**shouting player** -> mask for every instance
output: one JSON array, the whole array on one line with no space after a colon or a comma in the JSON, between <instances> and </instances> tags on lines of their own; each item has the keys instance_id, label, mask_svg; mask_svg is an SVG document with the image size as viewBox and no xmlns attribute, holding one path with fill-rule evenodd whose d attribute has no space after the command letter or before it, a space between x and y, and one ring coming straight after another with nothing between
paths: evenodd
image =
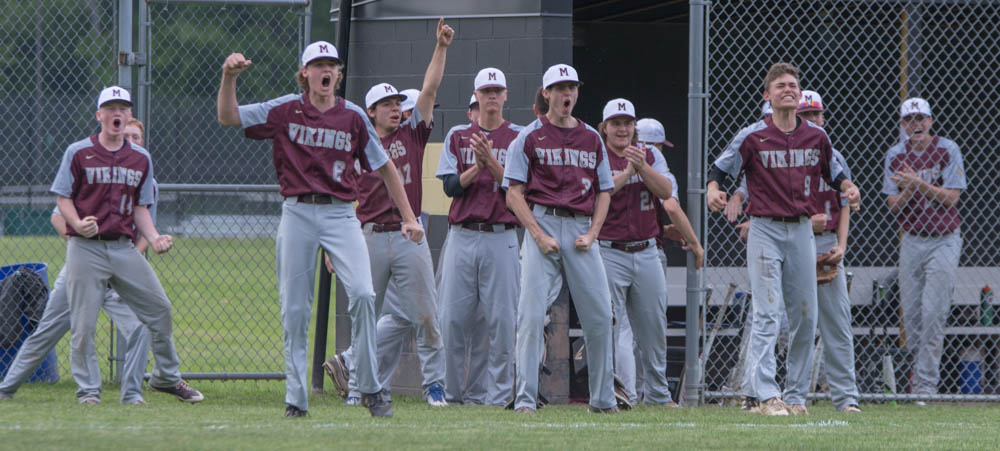
<instances>
[{"instance_id":1,"label":"shouting player","mask_svg":"<svg viewBox=\"0 0 1000 451\"><path fill-rule=\"evenodd\" d=\"M20 386L45 359L49 353L69 330L71 325L68 299L66 293L66 266L63 266L54 284L40 322L30 337L24 341L0 385L0 399L10 399ZM149 332L113 289L108 288L105 293L103 307L128 343L121 385L120 403L139 405L145 404L142 394L142 384L149 351ZM127 124L123 135L134 145L143 147L143 123L133 118ZM63 241L68 241L66 221L56 206L49 220ZM77 401L84 404L96 404L100 402L100 395L81 391ZM140 237L134 246L140 254L145 252L148 242ZM156 193L154 180L154 198L149 210L154 224L156 220ZM85 379L89 380L96 376L87 375Z\"/></svg>"},{"instance_id":2,"label":"shouting player","mask_svg":"<svg viewBox=\"0 0 1000 451\"><path fill-rule=\"evenodd\" d=\"M371 271L379 314L377 337L379 382L387 389L398 363L411 330L415 328L418 357L421 363L425 398L431 406L447 406L444 393L444 358L437 314L437 296L430 250L425 240L407 241L397 233L401 228L401 208L394 208L385 184L379 176L362 168L358 173L359 204L357 210L370 257ZM424 82L409 120L402 121L401 103L404 99L392 85L385 83L376 84L366 94L367 113L382 144L397 168L412 211L420 212L422 197L422 172L424 151L433 126L434 101L443 76L447 51L455 32L441 19L438 24L436 46L425 74ZM345 375L354 373L354 347L332 357L323 365L340 393L344 392ZM356 395L355 377L346 377L349 404ZM397 291L396 296L385 296L390 280Z\"/></svg>"},{"instance_id":3,"label":"shouting player","mask_svg":"<svg viewBox=\"0 0 1000 451\"><path fill-rule=\"evenodd\" d=\"M218 98L218 119L222 125L242 127L248 139L272 139L275 169L284 201L276 241L279 293L284 334L286 374L285 416L305 417L308 409L307 360L308 329L313 296L316 255L320 246L330 255L349 298L352 342L358 349L356 360L362 400L373 416L393 416L391 407L378 377L375 346L375 300L368 254L352 203L356 196L355 178L349 175L356 165L379 173L401 215L400 234L414 241L423 241L423 231L410 207L395 167L388 158L362 108L334 94L343 76L342 63L333 44L319 40L306 47L296 76L303 93L291 94L262 103L239 106L236 97L236 77L252 64L239 52L226 57Z\"/></svg>"},{"instance_id":4,"label":"shouting player","mask_svg":"<svg viewBox=\"0 0 1000 451\"><path fill-rule=\"evenodd\" d=\"M902 103L900 111L900 123L907 139L889 149L885 158L882 193L887 195L887 203L891 212L895 213L902 232L899 260L899 280L901 305L906 333L907 347L916 353L912 394L937 394L945 327L950 311L955 277L962 249L961 219L957 208L960 196L967 186L961 151L955 142L930 133L934 120L928 101L920 98L911 98Z\"/></svg>"},{"instance_id":5,"label":"shouting player","mask_svg":"<svg viewBox=\"0 0 1000 451\"><path fill-rule=\"evenodd\" d=\"M817 315L815 244L810 218L814 210L809 192L813 178L820 178L846 196L854 209L859 208L860 192L843 173L839 163L833 159L830 140L822 129L806 121L799 121L795 114L801 94L798 69L788 63L777 63L770 68L764 81L764 99L770 102L774 112L772 116L742 130L714 163L709 173L708 206L713 212L726 208L726 193L718 189L727 174L735 179L740 172L745 172L750 200L748 213L751 217L747 251L754 315L747 361L755 363L749 389L761 399L760 412L767 415L789 415L781 398L781 390L776 381L775 344L783 311L788 313L790 335L787 363L789 380L799 380L811 367Z\"/></svg>"},{"instance_id":6,"label":"shouting player","mask_svg":"<svg viewBox=\"0 0 1000 451\"><path fill-rule=\"evenodd\" d=\"M636 117L633 104L625 99L613 99L603 109L603 120L598 129L607 148L608 162L615 183L608 212L608 219L599 235L600 251L607 277L616 323L616 368L620 374L627 374L626 391L635 400L635 361L632 357L633 328L641 356L645 379L644 402L661 405L673 404L666 380L666 306L667 298L666 283L655 244L655 237L662 234L655 205L672 195L673 187L663 155L654 148L638 148L635 130ZM625 320L629 323L628 334L621 335Z\"/></svg>"},{"instance_id":7,"label":"shouting player","mask_svg":"<svg viewBox=\"0 0 1000 451\"><path fill-rule=\"evenodd\" d=\"M538 390L538 370L543 350L543 329L546 309L556 300L565 276L584 331L589 376L590 408L591 412L612 413L618 412L613 387L612 340L612 317L609 289L599 250L592 246L600 232L607 213L613 183L603 142L597 131L571 115L579 94L580 82L575 69L565 64L557 64L547 69L543 76L543 94L550 106L547 113L524 128L509 148L503 183L507 204L527 231L522 247L522 271L520 297L518 305L517 356L515 410L521 413L535 413Z\"/></svg>"},{"instance_id":8,"label":"shouting player","mask_svg":"<svg viewBox=\"0 0 1000 451\"><path fill-rule=\"evenodd\" d=\"M436 176L443 180L445 193L453 198L449 213L448 247L442 258L441 292L442 324L447 354L447 379L446 390L449 400L461 401L466 397L463 387L474 384L472 371L464 382L467 337L489 340L488 355L487 391L486 404L504 406L513 393L516 310L519 286L519 259L516 217L507 209L504 193L500 188L509 147L522 128L503 119L503 107L508 96L505 74L497 68L484 68L474 78L475 97L479 107L478 121L452 128L446 136ZM482 334L474 328L481 311L486 320L488 333Z\"/></svg>"},{"instance_id":9,"label":"shouting player","mask_svg":"<svg viewBox=\"0 0 1000 451\"><path fill-rule=\"evenodd\" d=\"M177 354L173 344L171 305L153 269L132 244L138 231L158 254L169 251L173 242L171 235L160 235L153 224L148 206L154 202L153 167L149 152L125 139L125 130L132 115L130 94L123 88L115 86L103 90L98 99L96 116L101 126L98 134L72 144L67 148L51 190L57 197L57 206L67 225L68 244L65 268L66 292L69 302L71 333L71 364L74 377L79 387L78 400L99 399L101 383L94 342L98 313L104 302L108 284L117 291L150 333L154 359L154 368L150 382L151 388L174 395L184 402L201 402L204 396L181 379Z\"/></svg>"}]
</instances>

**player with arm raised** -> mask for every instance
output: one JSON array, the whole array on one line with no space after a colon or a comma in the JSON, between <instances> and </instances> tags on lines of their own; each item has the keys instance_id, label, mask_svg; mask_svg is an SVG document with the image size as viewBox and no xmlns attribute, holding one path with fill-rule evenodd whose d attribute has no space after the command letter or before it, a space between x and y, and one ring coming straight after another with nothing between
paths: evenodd
<instances>
[{"instance_id":1,"label":"player with arm raised","mask_svg":"<svg viewBox=\"0 0 1000 451\"><path fill-rule=\"evenodd\" d=\"M832 159L832 145L821 128L797 119L795 113L801 94L798 69L788 63L777 63L770 68L764 82L764 99L770 101L774 115L742 130L713 164L709 173L707 200L711 211L720 211L726 207L726 194L718 188L727 174L735 179L741 171L746 174L750 204L747 212L751 217L747 250L754 313L748 361L755 363L749 389L762 400L760 410L765 415L788 415L776 377L774 348L783 311L788 313L790 335L787 367L790 380L799 380L811 367L817 315L815 244L810 218L815 209L809 195L812 179L819 177L843 193L855 210L859 207L860 194L854 184L844 176L839 163Z\"/></svg>"},{"instance_id":2,"label":"player with arm raised","mask_svg":"<svg viewBox=\"0 0 1000 451\"><path fill-rule=\"evenodd\" d=\"M308 329L313 296L316 256L320 246L329 254L349 297L352 343L358 349L356 361L363 402L373 416L392 416L392 410L378 377L375 344L375 309L369 256L352 203L356 198L356 187L350 173L356 165L379 173L401 215L400 235L416 242L423 240L423 231L410 207L395 167L388 158L374 129L359 106L334 95L343 75L343 65L333 44L319 40L306 47L296 76L303 93L291 94L262 103L239 106L236 97L236 78L252 64L242 54L234 53L226 57L218 99L218 119L222 125L242 127L248 139L272 139L274 164L284 200L276 241L279 289L284 337L286 373L285 417L305 417L308 409L307 360Z\"/></svg>"},{"instance_id":3,"label":"player with arm raised","mask_svg":"<svg viewBox=\"0 0 1000 451\"><path fill-rule=\"evenodd\" d=\"M380 176L356 166L358 199L357 216L361 223L370 259L372 277L379 317L376 336L379 380L387 390L411 330L416 329L417 350L421 365L425 400L432 406L447 406L444 394L444 358L437 313L437 296L430 250L425 240L407 241L397 233L401 227L401 207L392 205L386 185ZM434 101L443 76L448 48L455 32L441 19L438 23L436 45L424 77L424 81L411 116L403 122L401 104L406 99L389 83L378 83L366 93L366 112L382 145L397 168L408 200L407 210L420 212L422 197L422 172L424 151L433 126ZM345 372L354 373L354 348L333 356L323 365L336 384L342 384ZM348 378L348 402L356 394L355 375ZM399 296L385 296L391 281Z\"/></svg>"},{"instance_id":4,"label":"player with arm raised","mask_svg":"<svg viewBox=\"0 0 1000 451\"><path fill-rule=\"evenodd\" d=\"M508 206L526 229L522 250L522 271L520 297L518 305L517 356L515 408L518 413L535 413L538 390L538 369L543 350L543 328L546 310L558 297L564 274L583 328L589 373L590 412L613 413L618 411L613 389L612 322L610 295L600 251L593 246L606 217L613 184L603 143L597 131L571 115L579 94L580 82L575 69L565 64L557 64L547 69L543 77L543 94L550 105L547 113L524 128L509 149L503 184Z\"/></svg>"},{"instance_id":5,"label":"player with arm raised","mask_svg":"<svg viewBox=\"0 0 1000 451\"><path fill-rule=\"evenodd\" d=\"M474 78L475 97L480 111L476 121L452 128L446 136L436 176L443 181L445 193L453 198L449 213L448 249L442 254L441 299L443 336L446 344L447 372L446 390L449 400L462 401L468 394L462 392L465 386L475 386L471 363L467 382L463 380L467 337L489 340L487 354L489 361L485 384L487 388L486 404L504 406L513 393L516 307L519 291L519 259L516 217L507 208L504 191L500 189L509 146L522 128L503 119L503 107L507 98L506 77L500 69L484 68ZM487 326L485 335L474 330L481 310L486 319Z\"/></svg>"},{"instance_id":6,"label":"player with arm raised","mask_svg":"<svg viewBox=\"0 0 1000 451\"><path fill-rule=\"evenodd\" d=\"M98 315L110 284L150 332L154 359L154 368L150 382L150 388L174 395L182 401L195 403L203 400L204 396L181 379L177 354L173 344L171 305L154 271L132 243L137 233L143 235L157 254L169 251L173 243L171 235L160 235L155 228L148 206L154 203L153 165L148 151L125 140L125 129L131 117L131 102L128 90L115 86L103 90L98 99L96 116L101 125L100 132L67 148L51 189L57 196L57 206L69 228L65 274L66 295L69 301L71 332L71 364L78 388L77 400L100 399L101 383L94 340Z\"/></svg>"},{"instance_id":7,"label":"player with arm raised","mask_svg":"<svg viewBox=\"0 0 1000 451\"><path fill-rule=\"evenodd\" d=\"M937 394L946 322L950 313L955 277L962 249L961 218L957 208L961 194L967 187L962 153L954 141L930 133L934 120L928 101L921 98L911 98L902 103L900 111L900 124L906 136L905 140L889 149L885 158L883 188L889 210L897 215L897 220L902 231L899 259L900 300L906 332L907 347L916 353L912 394Z\"/></svg>"}]
</instances>

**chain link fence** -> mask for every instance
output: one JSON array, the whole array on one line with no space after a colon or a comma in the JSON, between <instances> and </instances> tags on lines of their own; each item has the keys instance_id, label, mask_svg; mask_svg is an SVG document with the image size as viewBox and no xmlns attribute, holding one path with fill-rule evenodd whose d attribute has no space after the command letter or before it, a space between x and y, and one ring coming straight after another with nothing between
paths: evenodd
<instances>
[{"instance_id":1,"label":"chain link fence","mask_svg":"<svg viewBox=\"0 0 1000 451\"><path fill-rule=\"evenodd\" d=\"M116 26L117 11L115 2L53 0L42 2L6 2L4 14L0 18L0 139L4 162L0 167L0 265L9 266L21 263L38 262L35 273L44 273L49 284L54 282L64 263L66 247L48 222L56 200L49 190L64 151L69 144L96 132L98 125L94 116L96 99L101 87L116 84ZM69 377L68 337L56 346L62 375ZM7 365L13 359L21 339L16 344L0 348L0 358L3 362L1 374L5 374ZM23 325L18 316L6 316L0 319L0 328L9 330ZM98 349L109 349L109 333L100 333L97 337ZM111 326L107 316L102 313L97 330L106 332Z\"/></svg>"},{"instance_id":2,"label":"chain link fence","mask_svg":"<svg viewBox=\"0 0 1000 451\"><path fill-rule=\"evenodd\" d=\"M216 101L223 60L232 52L240 52L253 61L253 67L239 77L237 92L241 104L263 101L298 90L295 75L301 50L306 39L305 7L299 6L219 5L178 4L171 2L150 2L148 9L148 66L139 78L149 77L148 146L156 163L156 177L162 184L158 223L160 231L180 237L175 250L154 261L166 291L174 303L175 337L184 372L269 374L274 377L283 376L283 348L274 253L274 234L279 222L282 198L278 195L270 142L245 139L241 130L217 125Z\"/></svg>"},{"instance_id":3,"label":"chain link fence","mask_svg":"<svg viewBox=\"0 0 1000 451\"><path fill-rule=\"evenodd\" d=\"M849 279L857 384L863 399L908 398L905 394L935 394L924 398L999 399L1000 389L1000 360L997 319L986 286L1000 286L1000 241L994 219L1000 213L993 197L999 168L994 149L1000 124L991 107L1000 81L997 57L1000 52L1000 1L831 1L806 2L718 1L711 3L708 25L708 72L709 99L706 164L710 164L740 129L760 119L764 75L771 64L784 60L802 69L802 88L820 92L826 108L826 129L836 149L842 152L863 195L862 211L852 214L845 264ZM959 261L954 276L935 270L938 260L904 253L905 263L900 261L901 240L938 240L933 238L905 236L882 191L887 150L903 140L899 116L901 102L908 97L925 97L933 110L931 133L954 140L961 149L968 186L958 202L962 243L958 258L944 250L936 258ZM707 312L707 324L722 324L705 373L705 389L709 397L730 397L740 390L741 344L745 340L750 287L746 267L745 246L723 214L710 214L706 220L707 283L716 293ZM913 266L928 272L927 292L946 291L948 283L954 283L953 295L925 296L922 316L902 315L902 307L920 302L908 287ZM935 389L921 389L926 370L917 371L918 361L934 361L933 347L940 339L940 378ZM730 282L737 285L737 295L728 301L719 298ZM821 397L825 389L821 372L811 390ZM937 316L944 322L940 334L931 333ZM783 343L778 345L778 365L782 367ZM929 181L941 183L937 173ZM779 368L779 383L785 372Z\"/></svg>"},{"instance_id":4,"label":"chain link fence","mask_svg":"<svg viewBox=\"0 0 1000 451\"><path fill-rule=\"evenodd\" d=\"M283 350L275 266L273 236L279 220L280 206L269 143L247 140L240 130L216 124L216 98L223 60L230 52L244 52L255 66L240 77L238 92L241 103L261 101L299 90L294 76L303 44L308 38L306 2L249 2L269 5L240 5L233 2L114 2L49 0L41 2L11 2L0 23L0 143L6 162L0 169L0 265L42 261L50 286L65 262L65 247L49 223L55 197L48 191L64 150L71 143L100 131L94 115L96 97L102 87L131 82L119 79L119 52L132 50L117 43L120 21L138 36L135 54L134 115L146 123L146 145L154 159L159 190L158 229L177 237L171 253L148 256L173 304L175 342L181 359L181 372L196 377L284 377ZM114 376L116 355L111 322L102 311L96 340L105 380ZM69 377L67 337L56 346L62 377ZM135 21L120 20L119 4L133 4ZM17 346L0 349L5 364L14 357Z\"/></svg>"}]
</instances>

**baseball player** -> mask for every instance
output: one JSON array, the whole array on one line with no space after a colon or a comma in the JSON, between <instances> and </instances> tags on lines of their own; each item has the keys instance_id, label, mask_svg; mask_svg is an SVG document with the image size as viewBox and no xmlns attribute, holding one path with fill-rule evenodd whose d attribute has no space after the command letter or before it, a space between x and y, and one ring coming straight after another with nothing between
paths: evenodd
<instances>
[{"instance_id":1,"label":"baseball player","mask_svg":"<svg viewBox=\"0 0 1000 451\"><path fill-rule=\"evenodd\" d=\"M774 115L742 130L714 163L709 173L708 204L711 211L719 211L726 207L726 193L718 188L726 174L736 179L741 171L746 173L750 202L748 210L751 220L747 250L754 312L748 359L753 367L750 389L761 399L760 412L767 415L789 415L776 382L774 347L783 309L788 313L790 331L788 362L789 380L798 380L811 366L816 323L815 242L809 217L814 211L808 192L812 179L821 177L830 185L840 190L854 208L859 208L860 192L843 173L839 163L832 159L832 145L822 128L797 120L795 113L801 95L798 69L788 63L777 63L770 68L764 82L764 99L770 101Z\"/></svg>"},{"instance_id":2,"label":"baseball player","mask_svg":"<svg viewBox=\"0 0 1000 451\"><path fill-rule=\"evenodd\" d=\"M262 103L239 106L236 97L236 77L252 63L238 52L226 57L218 99L219 122L226 126L241 126L249 139L273 139L274 162L284 202L276 240L279 292L283 324L286 374L285 416L305 417L308 409L307 366L308 327L313 295L316 254L320 246L330 255L348 295L352 326L352 342L358 349L356 360L362 402L373 416L392 416L391 406L379 380L375 346L375 293L371 283L369 257L352 203L357 197L352 168L357 166L377 172L386 183L388 195L399 209L401 220L398 232L411 240L422 241L423 230L411 209L395 166L388 158L373 127L360 107L334 94L343 74L343 65L334 46L322 40L306 46L297 75L302 94L291 94Z\"/></svg>"},{"instance_id":3,"label":"baseball player","mask_svg":"<svg viewBox=\"0 0 1000 451\"><path fill-rule=\"evenodd\" d=\"M70 316L68 299L66 295L65 265L55 281L42 317L31 336L26 339L12 362L0 386L0 399L10 399L43 361L52 349L70 329ZM113 289L109 288L105 291L103 307L128 343L122 380L120 401L124 404L143 405L142 386L145 368L148 362L149 332ZM138 146L143 146L142 123L136 119L132 119L125 128L124 134L129 141ZM63 241L68 241L66 222L56 206L51 214L50 221ZM78 401L83 404L96 404L100 402L99 394L80 393ZM144 253L148 243L145 239L140 238L135 246L138 253ZM156 196L149 209L154 223L156 219Z\"/></svg>"},{"instance_id":4,"label":"baseball player","mask_svg":"<svg viewBox=\"0 0 1000 451\"><path fill-rule=\"evenodd\" d=\"M69 301L71 332L71 365L78 387L77 400L99 399L101 384L94 339L98 313L104 302L108 284L117 291L142 323L149 329L155 364L149 386L155 390L172 394L185 402L201 402L205 397L180 378L178 359L172 337L171 305L156 275L144 257L137 252L132 242L137 232L145 237L156 253L166 253L172 246L172 236L157 233L148 208L154 202L153 167L149 152L124 138L125 127L131 118L131 100L127 90L115 86L103 89L98 98L96 117L101 126L98 134L72 144L66 150L51 189L57 196L57 206L67 224L68 246L64 271L66 294Z\"/></svg>"},{"instance_id":5,"label":"baseball player","mask_svg":"<svg viewBox=\"0 0 1000 451\"><path fill-rule=\"evenodd\" d=\"M616 350L616 368L620 374L627 374L626 391L629 397L635 397L635 360L633 354L633 325L645 375L644 402L662 405L673 404L666 380L666 304L667 300L666 283L655 245L655 237L661 234L655 206L672 195L673 187L663 155L653 147L638 148L635 130L636 117L633 103L620 98L608 101L603 111L603 120L598 129L609 152L607 161L613 175L614 187L608 212L608 218L598 237L601 255L605 269L615 316ZM626 336L620 335L626 317L630 327Z\"/></svg>"},{"instance_id":6,"label":"baseball player","mask_svg":"<svg viewBox=\"0 0 1000 451\"><path fill-rule=\"evenodd\" d=\"M420 240L415 244L402 239L396 233L400 228L400 214L389 201L385 186L376 175L358 169L358 185L359 201L357 212L371 259L371 270L379 314L377 338L379 380L386 389L398 365L405 341L415 327L418 356L421 362L425 400L432 406L447 406L444 393L444 359L436 304L437 298L430 250L425 240ZM397 167L412 210L420 211L422 196L422 170L424 150L433 126L434 100L443 75L447 51L455 32L441 19L438 24L436 46L424 78L424 82L412 114L406 122L401 121L401 102L406 99L389 83L374 85L366 94L367 113L382 143ZM340 393L348 392L348 402L355 396L356 389L353 374L354 347L332 357L323 365ZM387 297L386 291L391 279L401 296Z\"/></svg>"},{"instance_id":7,"label":"baseball player","mask_svg":"<svg viewBox=\"0 0 1000 451\"><path fill-rule=\"evenodd\" d=\"M480 113L474 122L452 128L446 136L436 175L443 181L445 194L453 198L449 212L448 250L442 254L441 299L442 330L446 347L446 393L449 400L461 401L468 395L462 392L465 384L472 384L474 375L464 380L467 336L489 340L488 363L486 404L504 406L513 393L515 337L515 313L519 289L519 259L516 217L507 209L504 192L500 189L508 148L523 128L503 119L503 109L507 96L506 77L501 70L491 67L480 70L474 80L475 98ZM480 310L486 320L488 333L469 328L476 325Z\"/></svg>"},{"instance_id":8,"label":"baseball player","mask_svg":"<svg viewBox=\"0 0 1000 451\"><path fill-rule=\"evenodd\" d=\"M886 153L882 193L887 195L887 204L891 212L895 213L902 232L899 259L899 280L901 305L906 333L907 348L916 353L912 387L913 394L937 394L945 325L950 312L955 276L962 248L961 219L957 208L962 191L968 187L961 152L956 142L930 133L934 120L929 103L921 98L910 98L901 104L900 123L907 139L891 148Z\"/></svg>"},{"instance_id":9,"label":"baseball player","mask_svg":"<svg viewBox=\"0 0 1000 451\"><path fill-rule=\"evenodd\" d=\"M703 267L704 251L679 202L678 187L675 176L668 170L665 176L670 180L672 188L670 197L655 204L657 221L664 233L658 233L655 238L658 256L663 270L664 280L667 276L667 259L664 251L666 238L681 242L683 249L692 252L695 256L696 268ZM615 362L616 372L622 380L631 402L635 404L644 398L643 385L644 373L643 366L637 366L634 362L643 358L639 349L635 346L634 337L628 315L616 316L618 331L616 335ZM655 119L645 118L635 122L635 132L639 148L662 153L664 147L673 147L672 143L665 139L665 131L661 123ZM674 406L678 405L670 399L665 405Z\"/></svg>"},{"instance_id":10,"label":"baseball player","mask_svg":"<svg viewBox=\"0 0 1000 451\"><path fill-rule=\"evenodd\" d=\"M543 325L546 310L557 298L565 276L583 328L588 365L591 412L614 413L618 411L613 389L612 338L612 317L609 289L599 250L592 246L600 232L606 216L613 183L603 142L597 131L571 115L578 97L580 82L575 68L565 64L557 64L547 69L543 76L543 94L550 107L547 113L524 128L509 148L503 183L507 204L527 231L522 247L522 275L518 312L515 410L520 413L535 413L538 390L538 370L543 350Z\"/></svg>"}]
</instances>

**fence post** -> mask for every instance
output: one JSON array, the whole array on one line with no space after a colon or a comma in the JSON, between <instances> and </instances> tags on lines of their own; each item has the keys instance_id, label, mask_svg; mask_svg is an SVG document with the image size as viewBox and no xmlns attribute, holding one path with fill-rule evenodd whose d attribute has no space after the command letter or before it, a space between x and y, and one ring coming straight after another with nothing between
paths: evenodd
<instances>
[{"instance_id":1,"label":"fence post","mask_svg":"<svg viewBox=\"0 0 1000 451\"><path fill-rule=\"evenodd\" d=\"M118 85L130 91L132 95L136 94L133 89L132 77L133 45L133 29L132 25L133 19L133 9L132 0L119 0L118 13L118 51L116 57L118 64ZM126 357L127 343L127 337L117 332L116 326L112 320L110 329L111 341L110 359L113 363L111 371L111 378L116 384L121 382Z\"/></svg>"},{"instance_id":2,"label":"fence post","mask_svg":"<svg viewBox=\"0 0 1000 451\"><path fill-rule=\"evenodd\" d=\"M704 106L706 97L705 86L705 12L708 2L695 0L690 3L689 38L688 152L688 175L687 208L692 227L707 248L703 231L704 190L702 178L703 168L703 124ZM685 362L686 372L683 376L684 382L684 399L686 405L697 405L700 398L700 390L699 339L698 333L699 309L704 292L700 270L695 268L693 254L689 253L687 263L687 292L685 323Z\"/></svg>"}]
</instances>

